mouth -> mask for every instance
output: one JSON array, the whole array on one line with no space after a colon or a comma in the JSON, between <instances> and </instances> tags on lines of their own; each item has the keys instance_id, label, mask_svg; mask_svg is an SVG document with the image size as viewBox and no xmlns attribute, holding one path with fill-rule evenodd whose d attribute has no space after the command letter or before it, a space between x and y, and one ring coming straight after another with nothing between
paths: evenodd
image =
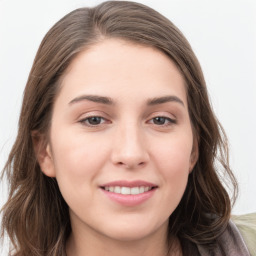
<instances>
[{"instance_id":1,"label":"mouth","mask_svg":"<svg viewBox=\"0 0 256 256\"><path fill-rule=\"evenodd\" d=\"M138 181L131 181L122 180L118 181L115 181L101 185L100 188L104 195L112 201L122 206L127 207L133 207L144 204L147 201L154 196L155 192L158 188L159 187L155 184L144 181L136 180Z\"/></svg>"},{"instance_id":2,"label":"mouth","mask_svg":"<svg viewBox=\"0 0 256 256\"><path fill-rule=\"evenodd\" d=\"M111 192L116 194L129 195L137 195L142 194L149 191L153 190L157 188L157 186L136 186L132 187L124 186L101 186L100 188L106 191Z\"/></svg>"}]
</instances>

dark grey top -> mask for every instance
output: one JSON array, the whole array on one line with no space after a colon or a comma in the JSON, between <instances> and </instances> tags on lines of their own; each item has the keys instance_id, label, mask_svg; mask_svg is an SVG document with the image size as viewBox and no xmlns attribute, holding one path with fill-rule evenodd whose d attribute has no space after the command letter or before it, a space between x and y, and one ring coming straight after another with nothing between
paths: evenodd
<instances>
[{"instance_id":1,"label":"dark grey top","mask_svg":"<svg viewBox=\"0 0 256 256\"><path fill-rule=\"evenodd\" d=\"M217 243L214 249L209 249L209 246L200 245L196 245L190 242L186 242L183 244L184 256L250 256L250 254L240 233L235 224L231 221L230 221L228 226L222 235L217 239Z\"/></svg>"}]
</instances>

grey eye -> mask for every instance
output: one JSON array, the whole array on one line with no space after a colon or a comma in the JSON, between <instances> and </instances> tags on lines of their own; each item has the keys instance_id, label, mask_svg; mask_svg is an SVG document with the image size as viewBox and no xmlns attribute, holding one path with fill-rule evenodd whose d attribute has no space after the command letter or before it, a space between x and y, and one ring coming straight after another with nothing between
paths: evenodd
<instances>
[{"instance_id":1,"label":"grey eye","mask_svg":"<svg viewBox=\"0 0 256 256\"><path fill-rule=\"evenodd\" d=\"M92 117L90 117L86 119L87 123L89 123L91 125L96 125L100 124L103 120L103 118L102 117L94 116Z\"/></svg>"},{"instance_id":2,"label":"grey eye","mask_svg":"<svg viewBox=\"0 0 256 256\"><path fill-rule=\"evenodd\" d=\"M165 121L169 121L168 118L164 117L157 117L153 118L153 123L157 125L163 125L167 122Z\"/></svg>"}]
</instances>

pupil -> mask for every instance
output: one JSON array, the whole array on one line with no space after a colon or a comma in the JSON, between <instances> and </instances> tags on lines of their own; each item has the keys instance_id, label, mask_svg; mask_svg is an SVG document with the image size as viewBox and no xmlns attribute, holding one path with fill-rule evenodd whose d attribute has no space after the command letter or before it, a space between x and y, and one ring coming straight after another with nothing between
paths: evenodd
<instances>
[{"instance_id":1,"label":"pupil","mask_svg":"<svg viewBox=\"0 0 256 256\"><path fill-rule=\"evenodd\" d=\"M161 124L161 125L165 123L165 117L158 117L154 118L154 123L157 124Z\"/></svg>"},{"instance_id":2,"label":"pupil","mask_svg":"<svg viewBox=\"0 0 256 256\"><path fill-rule=\"evenodd\" d=\"M101 123L101 117L92 117L88 119L89 123L93 125L96 125Z\"/></svg>"}]
</instances>

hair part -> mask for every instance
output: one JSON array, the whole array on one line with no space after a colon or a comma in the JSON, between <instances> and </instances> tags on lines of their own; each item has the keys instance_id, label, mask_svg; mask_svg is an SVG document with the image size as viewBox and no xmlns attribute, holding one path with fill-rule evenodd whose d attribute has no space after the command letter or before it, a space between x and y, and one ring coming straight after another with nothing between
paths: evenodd
<instances>
[{"instance_id":1,"label":"hair part","mask_svg":"<svg viewBox=\"0 0 256 256\"><path fill-rule=\"evenodd\" d=\"M70 13L64 17L52 27L43 39L35 58L25 89L17 137L2 174L6 174L10 185L10 189L8 201L3 207L2 234L6 231L13 246L13 255L19 256L36 255L41 256L45 255L50 256L65 255L65 243L71 231L68 207L60 192L55 178L50 178L43 174L37 161L33 145L39 136L47 136L51 121L52 111L55 99L61 87L61 81L70 64L79 53L108 38L115 38L155 48L166 54L178 67L185 80L190 119L198 142L199 158L189 178L187 188L181 201L170 217L169 226L169 237L176 236L181 240L189 240L197 244L214 244L215 240L224 230L230 217L231 203L228 193L222 184L224 180L223 173L233 192L233 200L237 194L237 184L234 176L229 166L227 140L224 131L213 112L209 100L205 82L200 65L189 44L180 31L166 18L154 10L141 4L125 1L107 1L93 8L80 8Z\"/></svg>"}]
</instances>

